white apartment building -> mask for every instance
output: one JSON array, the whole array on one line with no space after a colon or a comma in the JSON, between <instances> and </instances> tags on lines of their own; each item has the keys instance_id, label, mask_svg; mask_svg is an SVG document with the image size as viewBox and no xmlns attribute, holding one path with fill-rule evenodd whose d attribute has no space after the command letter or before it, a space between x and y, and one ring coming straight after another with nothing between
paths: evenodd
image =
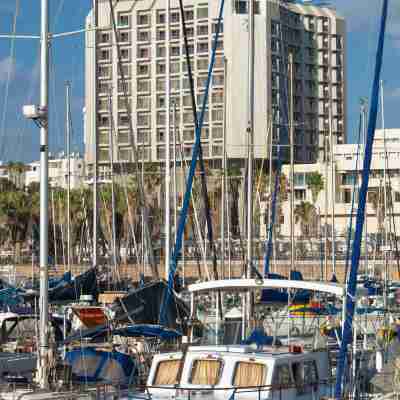
<instances>
[{"instance_id":1,"label":"white apartment building","mask_svg":"<svg viewBox=\"0 0 400 400\"><path fill-rule=\"evenodd\" d=\"M49 183L51 187L67 188L68 178L68 158L61 154L57 157L49 157ZM77 153L72 153L70 157L70 185L71 189L76 189L81 187L85 181L85 166L84 159ZM31 163L27 164L27 169L25 175L25 186L29 186L33 182L40 183L40 161L36 161Z\"/></svg>"},{"instance_id":2,"label":"white apartment building","mask_svg":"<svg viewBox=\"0 0 400 400\"><path fill-rule=\"evenodd\" d=\"M98 30L96 36L93 30L87 33L86 42L85 159L89 166L93 161L93 136L97 132L100 163L106 164L109 159L109 125L112 116L115 129L113 152L115 162L132 160L127 114L131 116L140 159L152 162L163 162L165 155L166 125L166 45L170 48L171 97L175 107L175 121L178 143L183 143L184 156L189 159L194 141L194 128L178 0L171 0L170 29L170 43L166 43L166 13L164 0L120 0L114 3L118 31L116 38L113 32L108 0L99 0ZM329 124L329 109L332 114L332 127L338 143L344 143L346 135L345 70L345 21L330 8L279 0L256 1L255 32L255 112L254 130L255 158L269 157L267 132L272 120L274 141L287 142L287 85L289 52L294 56L294 112L296 145L295 154L297 162L308 163L318 159ZM216 59L202 137L204 159L221 159L223 155L223 134L225 125L227 158L239 161L247 157L248 97L248 0L226 0L224 9L222 33L218 42ZM185 16L198 105L202 103L220 3L218 0L184 0ZM118 73L117 54L117 42L119 46L129 99L129 109L124 108L123 83ZM93 13L87 16L87 28L93 26ZM109 105L110 92L112 96L111 111Z\"/></svg>"},{"instance_id":3,"label":"white apartment building","mask_svg":"<svg viewBox=\"0 0 400 400\"><path fill-rule=\"evenodd\" d=\"M335 222L334 228L336 236L346 236L350 221L354 181L358 179L358 184L361 184L361 174L363 159L362 144L357 166L357 144L334 145L334 185L332 179L331 167L322 162L311 164L295 164L294 185L295 207L303 201L313 203L319 218L319 225L323 228L325 224L325 212L327 215L327 225L329 232L332 225L332 210L334 210ZM385 133L381 130L376 130L371 167L367 200L366 219L368 234L374 234L378 233L378 213L383 213L385 178L386 173L386 188L388 205L392 201L393 207L394 227L389 215L384 224L387 230L393 233L396 227L396 235L400 237L400 129L386 129ZM323 175L324 183L324 189L319 193L316 203L313 202L312 194L307 182L307 174L318 172ZM280 229L282 236L290 236L290 206L289 199L282 205L283 219ZM358 193L356 193L355 202L355 210L353 216L353 230L355 227L355 222L358 203ZM290 165L283 165L283 172L289 180L290 174ZM295 225L295 236L301 236L300 222ZM325 198L329 199L325 208ZM380 210L376 210L377 204ZM390 206L388 206L388 215Z\"/></svg>"}]
</instances>

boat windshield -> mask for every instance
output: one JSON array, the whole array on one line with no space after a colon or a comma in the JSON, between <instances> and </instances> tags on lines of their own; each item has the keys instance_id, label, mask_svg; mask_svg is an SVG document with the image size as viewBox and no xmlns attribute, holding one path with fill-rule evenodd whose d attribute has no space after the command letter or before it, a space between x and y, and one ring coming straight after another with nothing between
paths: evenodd
<instances>
[{"instance_id":1,"label":"boat windshield","mask_svg":"<svg viewBox=\"0 0 400 400\"><path fill-rule=\"evenodd\" d=\"M204 360L195 360L193 364L191 378L189 383L200 385L216 385L218 382L221 374L222 366L222 362L219 360L212 360L206 359Z\"/></svg>"},{"instance_id":2,"label":"boat windshield","mask_svg":"<svg viewBox=\"0 0 400 400\"><path fill-rule=\"evenodd\" d=\"M266 365L260 363L248 362L238 362L235 368L235 372L233 380L233 386L238 387L249 387L260 386L264 385L266 373Z\"/></svg>"},{"instance_id":3,"label":"boat windshield","mask_svg":"<svg viewBox=\"0 0 400 400\"><path fill-rule=\"evenodd\" d=\"M158 385L174 385L178 383L178 376L180 367L182 363L180 359L176 360L167 360L159 362L157 368L155 376L153 381L153 385L157 386Z\"/></svg>"}]
</instances>

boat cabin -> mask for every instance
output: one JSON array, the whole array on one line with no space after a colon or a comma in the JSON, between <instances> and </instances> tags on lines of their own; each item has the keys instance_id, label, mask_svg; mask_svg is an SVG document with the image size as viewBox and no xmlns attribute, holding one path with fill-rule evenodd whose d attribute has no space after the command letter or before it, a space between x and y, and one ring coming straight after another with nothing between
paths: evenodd
<instances>
[{"instance_id":1,"label":"boat cabin","mask_svg":"<svg viewBox=\"0 0 400 400\"><path fill-rule=\"evenodd\" d=\"M297 346L275 348L265 347L258 349L250 346L238 345L236 346L203 346L189 347L186 353L165 353L154 356L147 383L147 391L152 398L189 398L195 395L215 399L232 399L236 398L250 400L255 399L271 399L288 400L292 399L313 400L327 395L331 369L326 351L304 351Z\"/></svg>"}]
</instances>

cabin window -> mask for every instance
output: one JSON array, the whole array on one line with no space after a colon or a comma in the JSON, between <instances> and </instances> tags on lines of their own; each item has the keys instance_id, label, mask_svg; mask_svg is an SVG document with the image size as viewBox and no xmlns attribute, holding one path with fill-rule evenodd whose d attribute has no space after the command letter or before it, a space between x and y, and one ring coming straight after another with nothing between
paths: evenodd
<instances>
[{"instance_id":1,"label":"cabin window","mask_svg":"<svg viewBox=\"0 0 400 400\"><path fill-rule=\"evenodd\" d=\"M167 360L159 362L153 382L153 385L174 385L178 383L178 378L179 370L181 366L181 360Z\"/></svg>"},{"instance_id":2,"label":"cabin window","mask_svg":"<svg viewBox=\"0 0 400 400\"><path fill-rule=\"evenodd\" d=\"M293 376L298 394L311 393L313 389L314 385L318 383L318 377L317 368L315 360L307 360L307 361L295 363L292 364L292 368Z\"/></svg>"},{"instance_id":3,"label":"cabin window","mask_svg":"<svg viewBox=\"0 0 400 400\"><path fill-rule=\"evenodd\" d=\"M275 385L279 387L286 387L290 386L292 382L291 379L290 370L288 365L277 365L275 369L273 377L273 383L274 387Z\"/></svg>"},{"instance_id":4,"label":"cabin window","mask_svg":"<svg viewBox=\"0 0 400 400\"><path fill-rule=\"evenodd\" d=\"M204 360L195 360L193 364L191 378L189 383L200 385L217 385L221 372L222 368L222 362L218 360L212 360L206 359Z\"/></svg>"},{"instance_id":5,"label":"cabin window","mask_svg":"<svg viewBox=\"0 0 400 400\"><path fill-rule=\"evenodd\" d=\"M241 387L260 386L264 385L264 381L266 373L266 367L264 364L249 362L238 362L236 365L233 382L233 386L237 387Z\"/></svg>"}]
</instances>

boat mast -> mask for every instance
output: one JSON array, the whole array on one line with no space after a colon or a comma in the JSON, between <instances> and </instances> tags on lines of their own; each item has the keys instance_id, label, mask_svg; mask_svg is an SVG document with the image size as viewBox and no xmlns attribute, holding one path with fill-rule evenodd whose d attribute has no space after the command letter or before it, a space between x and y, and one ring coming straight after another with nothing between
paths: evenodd
<instances>
[{"instance_id":1,"label":"boat mast","mask_svg":"<svg viewBox=\"0 0 400 400\"><path fill-rule=\"evenodd\" d=\"M49 385L48 376L48 352L49 348L48 337L48 321L49 317L48 312L48 224L49 220L48 211L48 185L49 181L48 176L48 91L49 69L49 15L48 0L41 0L41 56L40 99L40 109L43 114L43 121L40 128L40 307L40 333L39 370L39 384L42 389L48 389Z\"/></svg>"},{"instance_id":2,"label":"boat mast","mask_svg":"<svg viewBox=\"0 0 400 400\"><path fill-rule=\"evenodd\" d=\"M170 0L166 0L166 44L167 42L166 51L166 133L165 156L165 278L168 282L169 277L170 255L170 244L171 240L170 235L170 215L171 211L170 206L170 182L171 178L170 173L170 107L170 36Z\"/></svg>"},{"instance_id":3,"label":"boat mast","mask_svg":"<svg viewBox=\"0 0 400 400\"><path fill-rule=\"evenodd\" d=\"M98 252L97 248L98 238L98 145L97 122L97 68L94 68L93 73L93 100L92 104L93 110L92 116L93 136L93 236L92 240L93 244L92 255L92 266L96 267L98 263ZM94 57L97 58L97 37L98 15L98 0L93 0L93 29L94 27L93 37Z\"/></svg>"},{"instance_id":4,"label":"boat mast","mask_svg":"<svg viewBox=\"0 0 400 400\"><path fill-rule=\"evenodd\" d=\"M336 178L335 174L334 153L334 145L332 123L332 109L330 104L329 109L329 132L330 154L330 158L331 180L331 220L332 224L331 229L332 253L332 274L336 276L336 264L335 241L335 208Z\"/></svg>"},{"instance_id":5,"label":"boat mast","mask_svg":"<svg viewBox=\"0 0 400 400\"><path fill-rule=\"evenodd\" d=\"M174 218L174 241L176 240L177 226L177 170L176 165L177 161L176 156L176 103L174 99L172 101L172 119L173 119L172 123L173 145L173 196Z\"/></svg>"},{"instance_id":6,"label":"boat mast","mask_svg":"<svg viewBox=\"0 0 400 400\"><path fill-rule=\"evenodd\" d=\"M249 100L248 109L248 125L247 129L248 137L248 157L247 180L247 259L247 278L251 278L252 274L253 238L253 172L254 150L254 60L255 43L254 40L254 24L255 2L254 0L249 0L249 50L249 63L248 102Z\"/></svg>"},{"instance_id":7,"label":"boat mast","mask_svg":"<svg viewBox=\"0 0 400 400\"><path fill-rule=\"evenodd\" d=\"M221 211L222 209L221 218L221 272L223 280L226 276L225 265L225 229L226 199L226 177L227 173L226 169L227 167L226 144L226 104L227 96L226 92L227 82L227 60L224 56L224 77L223 112L223 147L222 170L222 182L221 205ZM231 273L230 268L228 272L229 280L231 277Z\"/></svg>"},{"instance_id":8,"label":"boat mast","mask_svg":"<svg viewBox=\"0 0 400 400\"><path fill-rule=\"evenodd\" d=\"M66 142L67 164L67 268L70 273L71 271L71 259L70 255L71 251L70 242L70 220L71 216L70 211L70 189L71 171L70 166L71 168L70 161L70 139L71 131L70 129L71 125L70 116L71 118L70 105L70 84L68 81L66 84Z\"/></svg>"},{"instance_id":9,"label":"boat mast","mask_svg":"<svg viewBox=\"0 0 400 400\"><path fill-rule=\"evenodd\" d=\"M384 110L384 91L383 80L380 81L381 97L381 113L383 136L384 158L383 178L384 180L384 225L383 223L384 231L384 270L385 274L384 285L384 296L385 310L387 305L387 289L389 276L388 271L388 250L389 252L388 243L388 238L387 215L388 204L387 193L387 160L386 137L385 125Z\"/></svg>"},{"instance_id":10,"label":"boat mast","mask_svg":"<svg viewBox=\"0 0 400 400\"><path fill-rule=\"evenodd\" d=\"M289 55L290 81L290 119L289 123L290 135L290 229L291 251L291 270L294 270L295 258L295 251L294 228L294 121L293 117L294 109L293 76L293 55L291 52Z\"/></svg>"}]
</instances>

